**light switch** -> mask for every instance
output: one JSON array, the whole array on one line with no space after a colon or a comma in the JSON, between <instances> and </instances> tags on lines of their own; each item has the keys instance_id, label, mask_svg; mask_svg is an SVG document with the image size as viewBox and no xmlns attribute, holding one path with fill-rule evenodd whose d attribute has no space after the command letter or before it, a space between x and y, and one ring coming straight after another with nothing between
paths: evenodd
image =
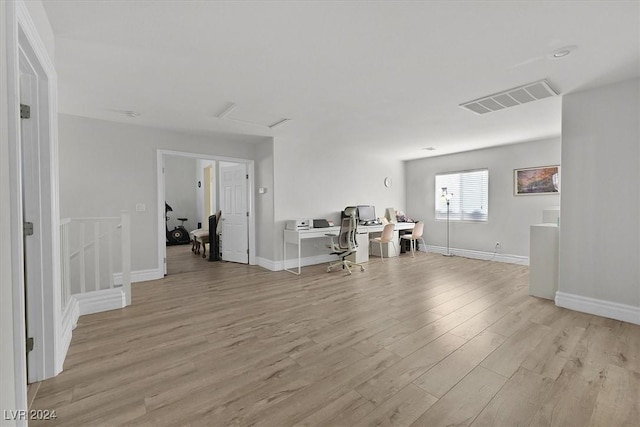
<instances>
[{"instance_id":1,"label":"light switch","mask_svg":"<svg viewBox=\"0 0 640 427\"><path fill-rule=\"evenodd\" d=\"M265 187L260 187L259 190L259 194L265 194L267 192L267 188Z\"/></svg>"}]
</instances>

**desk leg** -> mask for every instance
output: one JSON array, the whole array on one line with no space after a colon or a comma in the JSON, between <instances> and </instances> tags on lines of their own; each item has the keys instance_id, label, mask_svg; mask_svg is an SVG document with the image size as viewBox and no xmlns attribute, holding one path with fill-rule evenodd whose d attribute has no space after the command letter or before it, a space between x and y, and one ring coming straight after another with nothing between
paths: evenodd
<instances>
[{"instance_id":1,"label":"desk leg","mask_svg":"<svg viewBox=\"0 0 640 427\"><path fill-rule=\"evenodd\" d=\"M298 275L302 274L301 273L301 245L300 238L298 238L297 246L298 252L298 267L297 272L293 270L289 269L286 268L287 258L287 249L286 251L287 243L285 239L284 243L284 257L283 261L284 265L284 270L291 273Z\"/></svg>"},{"instance_id":2,"label":"desk leg","mask_svg":"<svg viewBox=\"0 0 640 427\"><path fill-rule=\"evenodd\" d=\"M298 270L297 274L300 275L301 273L301 241L299 237L298 242Z\"/></svg>"}]
</instances>

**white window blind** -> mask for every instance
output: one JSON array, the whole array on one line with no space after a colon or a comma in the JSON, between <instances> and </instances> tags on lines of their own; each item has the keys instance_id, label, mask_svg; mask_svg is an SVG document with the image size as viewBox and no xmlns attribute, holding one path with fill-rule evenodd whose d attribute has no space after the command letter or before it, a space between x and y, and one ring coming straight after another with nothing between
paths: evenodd
<instances>
[{"instance_id":1,"label":"white window blind","mask_svg":"<svg viewBox=\"0 0 640 427\"><path fill-rule=\"evenodd\" d=\"M450 203L450 220L457 221L488 221L488 169L477 170L451 173L439 174L435 175L435 213L436 219L446 220L447 216L447 204L442 198L442 188L446 186L448 193L453 193L453 197Z\"/></svg>"}]
</instances>

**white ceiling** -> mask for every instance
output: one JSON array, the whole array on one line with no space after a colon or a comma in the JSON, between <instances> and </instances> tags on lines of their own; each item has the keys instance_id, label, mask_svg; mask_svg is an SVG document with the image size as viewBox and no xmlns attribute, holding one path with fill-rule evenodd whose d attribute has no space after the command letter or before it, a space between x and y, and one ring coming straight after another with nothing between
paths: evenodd
<instances>
[{"instance_id":1,"label":"white ceiling","mask_svg":"<svg viewBox=\"0 0 640 427\"><path fill-rule=\"evenodd\" d=\"M640 1L493 1L485 2L421 1L129 1L43 1L56 37L56 64L59 80L59 109L62 113L200 133L225 132L290 138L304 144L319 144L329 147L356 146L397 159L411 159L560 135L561 124L561 97L550 98L479 116L457 106L464 102L544 78L562 94L640 76ZM244 111L255 117L292 119L275 129L216 117L233 103L237 105L236 115ZM550 52L571 44L578 48L565 59L549 59ZM129 109L141 113L133 120L121 112ZM436 151L422 150L432 145Z\"/></svg>"}]
</instances>

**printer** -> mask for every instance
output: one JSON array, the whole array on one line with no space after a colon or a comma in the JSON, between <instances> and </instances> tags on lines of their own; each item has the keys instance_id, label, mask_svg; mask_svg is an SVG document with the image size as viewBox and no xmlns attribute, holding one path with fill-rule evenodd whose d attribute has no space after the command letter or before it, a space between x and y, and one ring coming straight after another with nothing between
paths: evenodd
<instances>
[{"instance_id":1,"label":"printer","mask_svg":"<svg viewBox=\"0 0 640 427\"><path fill-rule=\"evenodd\" d=\"M310 220L306 219L296 219L294 220L287 220L286 223L286 229L289 230L299 231L300 230L309 230L310 228Z\"/></svg>"}]
</instances>

